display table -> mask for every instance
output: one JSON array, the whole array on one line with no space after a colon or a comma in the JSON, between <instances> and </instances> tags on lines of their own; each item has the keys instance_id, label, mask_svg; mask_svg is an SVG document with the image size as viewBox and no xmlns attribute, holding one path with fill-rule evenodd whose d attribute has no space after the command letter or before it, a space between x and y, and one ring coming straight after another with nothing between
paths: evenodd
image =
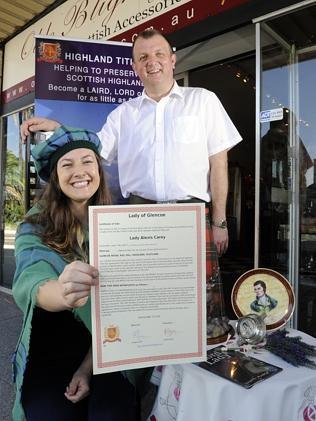
<instances>
[{"instance_id":1,"label":"display table","mask_svg":"<svg viewBox=\"0 0 316 421\"><path fill-rule=\"evenodd\" d=\"M193 364L175 365L162 367L161 380L155 404L148 421L167 421L171 420L184 421L316 421L316 370L301 367L296 368L267 351L260 351L259 354L250 353L250 355L283 368L283 371L257 384L248 390L216 375ZM303 341L316 345L316 339L295 330L289 329L291 336L301 336Z\"/></svg>"}]
</instances>

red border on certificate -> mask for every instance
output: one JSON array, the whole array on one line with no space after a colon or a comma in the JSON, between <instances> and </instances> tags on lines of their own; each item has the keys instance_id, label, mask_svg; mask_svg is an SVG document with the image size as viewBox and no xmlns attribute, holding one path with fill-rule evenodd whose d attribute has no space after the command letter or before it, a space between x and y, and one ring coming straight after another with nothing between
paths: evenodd
<instances>
[{"instance_id":1,"label":"red border on certificate","mask_svg":"<svg viewBox=\"0 0 316 421\"><path fill-rule=\"evenodd\" d=\"M93 246L94 251L99 250L100 245L99 236L99 221L100 215L110 214L144 212L194 212L194 216L196 227L196 288L197 304L196 308L197 332L196 339L197 337L196 351L192 352L164 353L160 355L153 355L149 354L145 356L125 358L109 361L103 361L103 352L101 311L100 306L100 287L98 284L94 289L94 306L95 328L96 339L95 342L96 367L99 369L108 369L103 372L116 371L114 367L119 367L134 368L144 366L153 366L163 362L164 364L168 363L197 361L201 361L205 359L206 345L206 321L205 298L205 228L205 210L203 205L199 204L169 204L167 205L135 205L90 207L90 222L92 219L92 225L90 233L92 232ZM94 252L93 257L92 265L98 268L99 263L98 253Z\"/></svg>"}]
</instances>

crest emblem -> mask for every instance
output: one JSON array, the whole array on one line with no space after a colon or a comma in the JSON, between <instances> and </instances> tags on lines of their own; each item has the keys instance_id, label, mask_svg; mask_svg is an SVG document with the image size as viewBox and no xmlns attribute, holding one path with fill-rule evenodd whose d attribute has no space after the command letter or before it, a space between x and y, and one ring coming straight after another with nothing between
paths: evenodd
<instances>
[{"instance_id":1,"label":"crest emblem","mask_svg":"<svg viewBox=\"0 0 316 421\"><path fill-rule=\"evenodd\" d=\"M39 56L37 60L40 61L52 63L62 63L62 60L60 59L61 53L61 46L59 42L46 42L42 41L39 45Z\"/></svg>"},{"instance_id":2,"label":"crest emblem","mask_svg":"<svg viewBox=\"0 0 316 421\"><path fill-rule=\"evenodd\" d=\"M121 339L119 336L119 327L116 325L110 325L104 328L104 337L103 344L107 342L112 342L121 341Z\"/></svg>"}]
</instances>

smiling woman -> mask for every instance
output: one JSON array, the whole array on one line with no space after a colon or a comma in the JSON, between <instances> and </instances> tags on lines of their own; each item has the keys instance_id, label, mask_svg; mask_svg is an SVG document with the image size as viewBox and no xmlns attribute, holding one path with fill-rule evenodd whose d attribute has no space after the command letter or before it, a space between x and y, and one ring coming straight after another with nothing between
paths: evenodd
<instances>
[{"instance_id":1,"label":"smiling woman","mask_svg":"<svg viewBox=\"0 0 316 421\"><path fill-rule=\"evenodd\" d=\"M79 149L73 150L67 153L58 161L56 169L61 191L72 201L70 205L74 214L84 223L86 222L83 218L87 216L85 206L87 202L96 192L100 184L100 178L98 162L95 153L91 150L80 148Z\"/></svg>"},{"instance_id":2,"label":"smiling woman","mask_svg":"<svg viewBox=\"0 0 316 421\"><path fill-rule=\"evenodd\" d=\"M16 302L24 313L24 322L14 359L16 394L13 416L14 421L45 419L49 421L62 420L72 421L103 420L109 415L111 419L136 419L136 406L134 402L134 387L119 372L92 377L92 369L90 323L90 305L89 298L91 287L98 282L98 270L88 263L88 237L87 226L89 205L106 205L111 203L110 197L100 160L100 140L94 132L59 126L48 140L35 146L31 151L38 174L48 183L39 203L27 214L24 221L19 227L16 239L16 271L13 283L13 294Z\"/></svg>"},{"instance_id":3,"label":"smiling woman","mask_svg":"<svg viewBox=\"0 0 316 421\"><path fill-rule=\"evenodd\" d=\"M61 125L47 141L38 145L31 151L37 172L42 179L48 183L39 206L44 206L40 213L36 215L35 222L31 211L30 222L38 223L44 228L41 235L44 242L61 252L67 260L71 261L76 257L87 262L87 251L78 246L78 241L83 247L82 238L86 237L88 210L88 204L111 204L110 195L101 165L99 153L101 148L99 139L95 133L78 129L67 128Z\"/></svg>"}]
</instances>

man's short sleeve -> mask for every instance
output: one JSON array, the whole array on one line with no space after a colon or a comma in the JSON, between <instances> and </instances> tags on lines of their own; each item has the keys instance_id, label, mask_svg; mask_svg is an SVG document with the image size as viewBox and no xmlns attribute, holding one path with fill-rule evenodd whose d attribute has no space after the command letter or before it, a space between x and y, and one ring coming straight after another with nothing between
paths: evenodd
<instances>
[{"instance_id":1,"label":"man's short sleeve","mask_svg":"<svg viewBox=\"0 0 316 421\"><path fill-rule=\"evenodd\" d=\"M230 148L239 143L242 139L240 135L217 96L213 93L206 90L207 94L205 112L206 129L208 153L211 156L217 153Z\"/></svg>"},{"instance_id":2,"label":"man's short sleeve","mask_svg":"<svg viewBox=\"0 0 316 421\"><path fill-rule=\"evenodd\" d=\"M117 108L111 112L107 117L106 121L102 128L100 132L97 133L101 141L102 145L101 156L105 159L106 164L110 165L117 157L117 148L118 140L120 129L120 112Z\"/></svg>"}]
</instances>

